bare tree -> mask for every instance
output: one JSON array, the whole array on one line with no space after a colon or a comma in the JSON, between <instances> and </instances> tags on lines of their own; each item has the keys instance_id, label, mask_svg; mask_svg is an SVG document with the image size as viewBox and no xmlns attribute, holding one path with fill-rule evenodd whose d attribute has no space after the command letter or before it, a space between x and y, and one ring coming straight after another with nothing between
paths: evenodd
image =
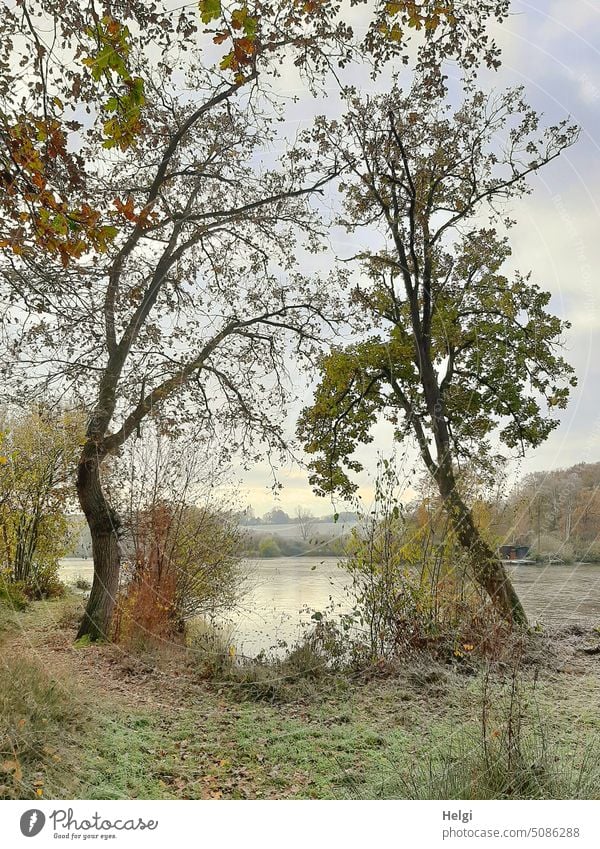
<instances>
[{"instance_id":1,"label":"bare tree","mask_svg":"<svg viewBox=\"0 0 600 849\"><path fill-rule=\"evenodd\" d=\"M295 516L300 532L302 538L305 542L309 541L315 525L315 516L310 510L299 506L296 510Z\"/></svg>"}]
</instances>

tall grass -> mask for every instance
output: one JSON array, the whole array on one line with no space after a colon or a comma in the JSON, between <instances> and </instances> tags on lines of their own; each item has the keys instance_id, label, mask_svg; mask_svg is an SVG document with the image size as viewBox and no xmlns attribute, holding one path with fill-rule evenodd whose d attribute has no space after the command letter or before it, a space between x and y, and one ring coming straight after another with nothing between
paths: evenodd
<instances>
[{"instance_id":1,"label":"tall grass","mask_svg":"<svg viewBox=\"0 0 600 849\"><path fill-rule=\"evenodd\" d=\"M557 739L551 731L548 718L542 715L537 705L535 681L525 681L516 665L507 679L501 682L493 678L488 670L482 677L478 700L479 720L475 727L451 729L446 739L437 744L433 740L428 755L397 780L397 795L411 799L600 799L600 753L594 741L575 744Z\"/></svg>"},{"instance_id":2,"label":"tall grass","mask_svg":"<svg viewBox=\"0 0 600 849\"><path fill-rule=\"evenodd\" d=\"M56 763L60 757L59 753L81 715L74 699L45 672L41 664L34 659L4 657L0 661L0 799L43 797L48 768Z\"/></svg>"}]
</instances>

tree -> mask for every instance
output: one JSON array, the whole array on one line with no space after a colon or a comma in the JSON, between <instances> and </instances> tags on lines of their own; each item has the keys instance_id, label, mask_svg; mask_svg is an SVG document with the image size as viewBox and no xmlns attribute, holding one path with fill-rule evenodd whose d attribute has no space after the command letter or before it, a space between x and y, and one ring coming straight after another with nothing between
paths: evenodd
<instances>
[{"instance_id":1,"label":"tree","mask_svg":"<svg viewBox=\"0 0 600 849\"><path fill-rule=\"evenodd\" d=\"M70 484L77 461L84 423L81 415L56 412L38 406L23 413L4 412L0 421L0 561L2 571L12 581L24 583L32 593L44 593L44 587L56 582L58 559L66 553L72 535L66 514L71 499Z\"/></svg>"},{"instance_id":2,"label":"tree","mask_svg":"<svg viewBox=\"0 0 600 849\"><path fill-rule=\"evenodd\" d=\"M579 550L585 554L590 544L596 544L600 536L600 492L597 485L593 488L581 489L578 494L578 499L575 506L573 523L577 539L579 543Z\"/></svg>"},{"instance_id":3,"label":"tree","mask_svg":"<svg viewBox=\"0 0 600 849\"><path fill-rule=\"evenodd\" d=\"M498 65L498 48L485 32L485 24L490 15L501 21L507 15L509 0L463 0L459 3L368 0L309 2L302 0L204 0L174 8L133 0L115 9L111 2L83 5L78 1L19 0L4 7L0 30L0 96L0 137L4 145L0 154L0 247L20 256L35 248L56 257L65 267L89 253L106 251L121 227L117 212L146 224L153 198L138 214L120 195L99 197L87 180L90 169L85 150L80 150L82 137L94 136L105 150L126 152L137 145L154 121L149 105L165 97L162 105L168 110L168 88L182 68L204 63L200 53L222 51L214 63L212 84L229 82L237 90L254 84L259 76L274 73L284 50L314 84L324 71L346 65L360 48L368 54L374 68L393 57L405 57L410 37L420 31L419 64L433 70L441 58L452 55L466 66L481 58L492 68ZM349 6L368 5L366 33L360 45L344 19ZM160 80L147 67L153 58L162 71ZM84 109L87 121L79 120Z\"/></svg>"},{"instance_id":4,"label":"tree","mask_svg":"<svg viewBox=\"0 0 600 849\"><path fill-rule=\"evenodd\" d=\"M239 524L245 526L249 526L254 525L260 522L259 516L258 518L254 509L251 505L247 505L239 514Z\"/></svg>"},{"instance_id":5,"label":"tree","mask_svg":"<svg viewBox=\"0 0 600 849\"><path fill-rule=\"evenodd\" d=\"M309 540L315 524L315 516L308 508L297 507L295 517L300 530L301 537L306 543Z\"/></svg>"},{"instance_id":6,"label":"tree","mask_svg":"<svg viewBox=\"0 0 600 849\"><path fill-rule=\"evenodd\" d=\"M111 3L84 6L74 0L56 3L22 0L3 14L0 88L7 101L0 121L5 146L2 197L6 226L2 241L8 320L20 328L8 334L12 375L45 392L49 386L71 391L89 409L89 421L77 473L78 497L91 531L95 578L79 634L94 639L108 636L119 578L119 517L103 491L101 468L159 406L170 429L181 429L191 420L203 420L207 437L225 425L224 454L236 449L248 434L259 432L267 443L281 445L280 427L270 412L284 403L283 362L292 345L300 357L313 354L324 297L296 272L295 228L302 228L311 247L319 225L304 199L321 188L337 170L314 179L300 155L290 154L281 170L269 168L263 153L275 140L273 121L279 116L271 81L287 58L315 88L324 73L350 62L358 49L337 2L222 2L214 0L169 8L134 0L119 7L117 20ZM373 69L391 57L406 57L408 34L421 31L419 64L435 72L439 60L452 54L466 66L481 58L495 66L498 51L484 31L487 17L505 15L507 2L444 4L373 3L363 46ZM21 67L18 81L8 68Z\"/></svg>"},{"instance_id":7,"label":"tree","mask_svg":"<svg viewBox=\"0 0 600 849\"><path fill-rule=\"evenodd\" d=\"M272 537L262 537L259 542L258 550L260 558L266 558L281 557L281 550L277 541L277 540Z\"/></svg>"},{"instance_id":8,"label":"tree","mask_svg":"<svg viewBox=\"0 0 600 849\"><path fill-rule=\"evenodd\" d=\"M264 515L263 521L267 524L289 524L291 520L289 516L285 511L280 508L274 508Z\"/></svg>"},{"instance_id":9,"label":"tree","mask_svg":"<svg viewBox=\"0 0 600 849\"><path fill-rule=\"evenodd\" d=\"M595 496L598 464L580 464L570 468L532 473L524 479L512 501L517 510L516 532L524 535L534 546L538 556L542 555L542 546L546 554L553 554L566 559L573 554L577 557L586 554L586 544L597 536Z\"/></svg>"},{"instance_id":10,"label":"tree","mask_svg":"<svg viewBox=\"0 0 600 849\"><path fill-rule=\"evenodd\" d=\"M411 435L450 515L457 538L468 554L476 577L505 618L524 624L524 611L501 562L479 532L456 475L463 462L489 474L498 458L492 450L492 433L508 448L520 452L543 441L558 422L542 408L564 408L573 379L572 370L556 351L565 323L546 311L550 296L524 275L502 271L511 252L508 236L498 233L504 203L528 192L527 179L573 143L578 131L564 122L538 133L538 115L523 102L521 89L490 95L468 88L463 105L454 113L442 94L418 83L406 94L395 86L388 95L362 101L351 92L349 110L341 122L318 121L312 134L324 168L335 153L349 168L341 187L345 199L341 221L350 233L363 227L381 246L367 249L354 258L363 270L363 280L352 290L352 310L364 339L323 357L314 403L300 416L299 431L307 452L314 455L311 481L320 495L338 490L347 495L357 489L347 474L362 467L351 455L358 444L371 441L371 427L382 417L394 424L396 441Z\"/></svg>"}]
</instances>

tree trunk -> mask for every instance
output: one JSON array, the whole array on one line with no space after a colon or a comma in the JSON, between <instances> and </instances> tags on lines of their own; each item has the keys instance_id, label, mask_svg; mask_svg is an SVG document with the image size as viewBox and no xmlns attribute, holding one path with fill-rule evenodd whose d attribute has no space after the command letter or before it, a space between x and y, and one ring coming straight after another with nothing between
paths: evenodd
<instances>
[{"instance_id":1,"label":"tree trunk","mask_svg":"<svg viewBox=\"0 0 600 849\"><path fill-rule=\"evenodd\" d=\"M443 396L432 363L426 338L418 349L422 383L430 414L437 455L437 462L433 461L424 437L420 439L421 453L436 482L451 523L460 544L465 550L469 558L475 579L486 591L495 607L509 623L527 627L527 618L513 585L499 557L483 539L474 521L472 513L462 498L456 484L448 423L446 416Z\"/></svg>"},{"instance_id":2,"label":"tree trunk","mask_svg":"<svg viewBox=\"0 0 600 849\"><path fill-rule=\"evenodd\" d=\"M436 481L453 528L461 545L467 553L477 582L485 589L495 607L507 621L520 626L527 626L527 618L517 594L501 560L484 540L475 524L471 511L465 503L457 490L453 472L439 465Z\"/></svg>"},{"instance_id":3,"label":"tree trunk","mask_svg":"<svg viewBox=\"0 0 600 849\"><path fill-rule=\"evenodd\" d=\"M95 447L87 445L84 450L79 464L77 478L77 489L80 503L90 530L92 542L92 553L94 564L94 577L90 595L77 637L87 636L93 641L110 639L111 623L118 590L120 570L120 553L119 538L120 522L116 513L109 504L102 489L100 475L100 465L102 458L98 456Z\"/></svg>"}]
</instances>

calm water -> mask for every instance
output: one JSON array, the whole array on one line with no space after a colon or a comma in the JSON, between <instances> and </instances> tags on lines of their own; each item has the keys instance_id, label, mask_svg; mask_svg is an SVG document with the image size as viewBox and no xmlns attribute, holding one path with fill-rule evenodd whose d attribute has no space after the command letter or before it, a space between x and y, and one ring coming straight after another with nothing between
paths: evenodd
<instances>
[{"instance_id":1,"label":"calm water","mask_svg":"<svg viewBox=\"0 0 600 849\"><path fill-rule=\"evenodd\" d=\"M333 604L339 613L349 609L350 602L345 591L349 579L332 558L302 557L247 561L248 590L239 610L227 623L239 652L249 656L277 645L278 641L293 642L300 634L304 625L310 621L310 611L323 611ZM548 624L558 624L592 618L600 619L600 565L524 565L509 566L514 583L530 619ZM65 581L72 582L79 575L92 579L92 560L62 560L62 576Z\"/></svg>"}]
</instances>

